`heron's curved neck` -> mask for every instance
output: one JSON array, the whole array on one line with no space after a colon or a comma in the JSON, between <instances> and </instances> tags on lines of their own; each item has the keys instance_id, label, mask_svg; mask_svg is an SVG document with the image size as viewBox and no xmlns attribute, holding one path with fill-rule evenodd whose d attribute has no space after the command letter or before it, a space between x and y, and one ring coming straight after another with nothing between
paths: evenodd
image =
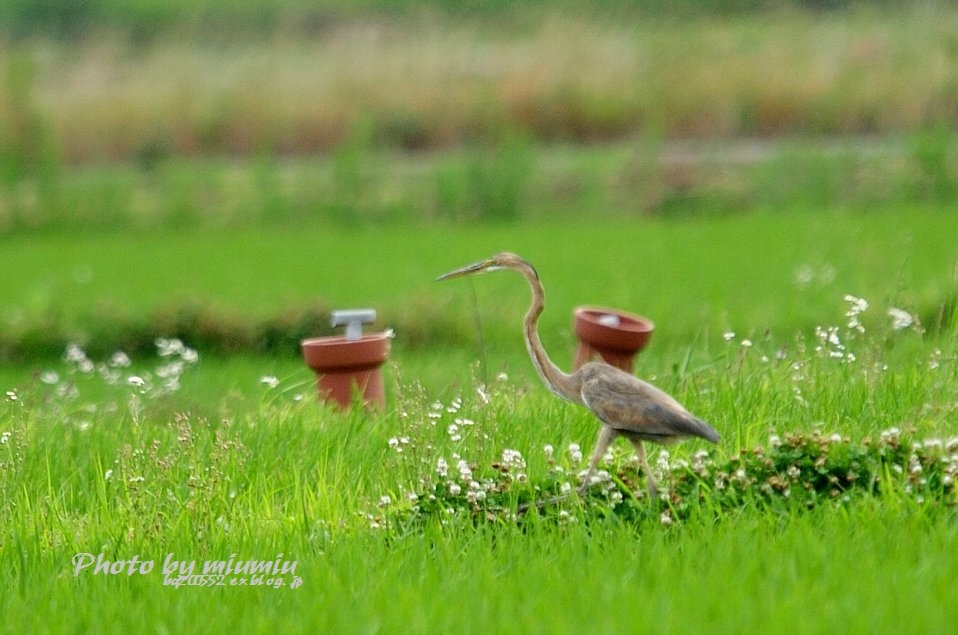
<instances>
[{"instance_id":1,"label":"heron's curved neck","mask_svg":"<svg viewBox=\"0 0 958 635\"><path fill-rule=\"evenodd\" d=\"M532 293L532 304L525 316L524 323L524 336L527 348L534 365L542 378L552 392L564 398L577 401L579 396L571 376L565 373L554 364L543 347L537 331L537 322L544 308L544 291L537 274L532 267L518 269L529 283Z\"/></svg>"}]
</instances>

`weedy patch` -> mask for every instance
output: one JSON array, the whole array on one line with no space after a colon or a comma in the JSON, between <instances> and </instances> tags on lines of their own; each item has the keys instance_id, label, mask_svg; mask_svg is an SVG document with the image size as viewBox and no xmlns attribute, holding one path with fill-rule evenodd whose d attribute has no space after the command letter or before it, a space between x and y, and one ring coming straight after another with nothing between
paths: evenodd
<instances>
[{"instance_id":1,"label":"weedy patch","mask_svg":"<svg viewBox=\"0 0 958 635\"><path fill-rule=\"evenodd\" d=\"M550 445L544 448L550 467L544 476L530 479L523 456L515 450L504 450L499 461L477 466L457 456L454 463L438 458L432 480L397 502L386 496L379 500L379 512L368 516L373 527L408 527L434 519L442 523L464 516L475 522L522 523L526 512L549 517L561 523L587 521L612 515L629 522L671 525L701 513L721 515L750 507L794 512L826 505L844 506L860 496L905 497L918 504L954 507L958 502L954 479L958 476L958 437L918 439L912 432L894 428L857 442L838 434L796 432L770 438L768 445L742 451L728 460L715 460L706 449L693 454L691 460L671 457L667 450L660 451L652 469L662 489L657 500L649 500L633 461L625 461L616 453L610 453L586 490L578 495L579 480L585 473L581 450L575 443L558 455Z\"/></svg>"}]
</instances>

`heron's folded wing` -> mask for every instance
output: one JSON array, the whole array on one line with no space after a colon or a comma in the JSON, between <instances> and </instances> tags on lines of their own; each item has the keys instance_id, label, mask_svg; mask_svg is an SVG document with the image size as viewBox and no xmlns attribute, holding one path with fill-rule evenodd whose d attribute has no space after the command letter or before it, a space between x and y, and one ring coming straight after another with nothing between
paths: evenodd
<instances>
[{"instance_id":1,"label":"heron's folded wing","mask_svg":"<svg viewBox=\"0 0 958 635\"><path fill-rule=\"evenodd\" d=\"M582 385L581 392L584 403L607 425L625 435L650 440L667 441L686 436L697 436L717 442L719 436L708 424L693 416L673 398L663 391L633 376L618 372L612 372L585 380Z\"/></svg>"}]
</instances>

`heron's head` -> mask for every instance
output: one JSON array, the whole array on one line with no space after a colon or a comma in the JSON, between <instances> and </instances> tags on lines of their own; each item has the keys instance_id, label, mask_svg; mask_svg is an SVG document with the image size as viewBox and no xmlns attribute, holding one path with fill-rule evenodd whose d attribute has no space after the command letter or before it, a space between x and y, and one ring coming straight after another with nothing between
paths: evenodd
<instances>
[{"instance_id":1,"label":"heron's head","mask_svg":"<svg viewBox=\"0 0 958 635\"><path fill-rule=\"evenodd\" d=\"M445 280L467 275L503 269L513 269L521 272L525 271L530 272L533 276L538 277L534 269L531 265L515 254L507 252L502 252L478 262L456 269L440 276L436 280Z\"/></svg>"}]
</instances>

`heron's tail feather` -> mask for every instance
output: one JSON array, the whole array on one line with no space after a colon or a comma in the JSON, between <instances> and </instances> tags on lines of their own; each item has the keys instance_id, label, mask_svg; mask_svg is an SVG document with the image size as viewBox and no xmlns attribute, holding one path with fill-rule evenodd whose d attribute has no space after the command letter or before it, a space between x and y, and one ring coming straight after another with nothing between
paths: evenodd
<instances>
[{"instance_id":1,"label":"heron's tail feather","mask_svg":"<svg viewBox=\"0 0 958 635\"><path fill-rule=\"evenodd\" d=\"M691 433L695 436L703 438L714 443L718 443L720 439L720 436L714 428L713 428L706 422L693 416L691 419L689 428Z\"/></svg>"}]
</instances>

